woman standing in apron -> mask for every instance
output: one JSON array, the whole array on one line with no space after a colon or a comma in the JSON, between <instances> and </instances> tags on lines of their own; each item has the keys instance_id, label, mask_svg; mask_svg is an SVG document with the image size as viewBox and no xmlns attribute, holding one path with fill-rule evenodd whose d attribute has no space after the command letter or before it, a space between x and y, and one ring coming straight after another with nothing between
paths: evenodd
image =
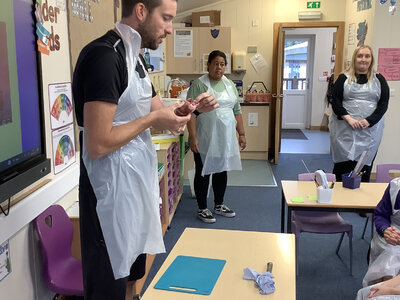
<instances>
[{"instance_id":1,"label":"woman standing in apron","mask_svg":"<svg viewBox=\"0 0 400 300\"><path fill-rule=\"evenodd\" d=\"M212 179L212 185L214 193L214 212L225 217L234 217L236 213L227 206L223 204L225 191L227 184L227 171L236 170L241 170L241 164L239 148L244 149L246 146L246 142L241 111L236 88L233 82L224 76L225 68L227 63L226 56L222 51L214 50L209 55L207 65L209 72L193 82L188 92L188 98L195 99L200 93L207 92L216 97L220 107L214 111L200 114L195 112L196 118L192 118L188 123L190 146L194 155L195 169L194 188L198 204L198 218L207 223L214 223L216 220L211 212L207 207L207 198L210 174L213 174ZM239 137L239 144L236 135L236 130Z\"/></svg>"},{"instance_id":2,"label":"woman standing in apron","mask_svg":"<svg viewBox=\"0 0 400 300\"><path fill-rule=\"evenodd\" d=\"M357 48L353 53L351 65L345 74L341 74L336 81L333 90L332 108L334 113L331 115L329 124L332 154L334 165L333 171L338 181L342 180L342 174L350 173L355 167L363 152L367 151L366 158L364 162L362 181L369 181L372 165L378 149L382 137L384 125L384 120L383 116L387 110L389 98L389 87L384 77L380 74L373 71L374 58L371 48L365 45Z\"/></svg>"}]
</instances>

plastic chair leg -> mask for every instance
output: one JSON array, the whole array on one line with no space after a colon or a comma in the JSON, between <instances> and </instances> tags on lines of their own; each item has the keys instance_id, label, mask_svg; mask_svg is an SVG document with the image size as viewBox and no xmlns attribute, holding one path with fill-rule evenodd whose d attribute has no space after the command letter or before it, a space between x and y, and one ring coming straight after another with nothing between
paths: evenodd
<instances>
[{"instance_id":1,"label":"plastic chair leg","mask_svg":"<svg viewBox=\"0 0 400 300\"><path fill-rule=\"evenodd\" d=\"M371 241L374 235L374 223L372 217L371 220Z\"/></svg>"},{"instance_id":2,"label":"plastic chair leg","mask_svg":"<svg viewBox=\"0 0 400 300\"><path fill-rule=\"evenodd\" d=\"M341 235L338 245L336 249L336 254L338 255L339 250L341 246L342 241L345 233L343 232Z\"/></svg>"},{"instance_id":3,"label":"plastic chair leg","mask_svg":"<svg viewBox=\"0 0 400 300\"><path fill-rule=\"evenodd\" d=\"M298 241L299 239L296 235L295 240L295 251L296 267L296 276L300 275L299 274L298 268L299 270L298 263L298 257L297 252L298 254L299 241Z\"/></svg>"},{"instance_id":4,"label":"plastic chair leg","mask_svg":"<svg viewBox=\"0 0 400 300\"><path fill-rule=\"evenodd\" d=\"M365 234L369 219L369 217L367 217L365 222L363 232L361 238L364 239Z\"/></svg>"},{"instance_id":5,"label":"plastic chair leg","mask_svg":"<svg viewBox=\"0 0 400 300\"><path fill-rule=\"evenodd\" d=\"M352 243L352 239L349 234L349 242L350 258L350 276L352 276L352 272L353 256L352 258L353 254Z\"/></svg>"}]
</instances>

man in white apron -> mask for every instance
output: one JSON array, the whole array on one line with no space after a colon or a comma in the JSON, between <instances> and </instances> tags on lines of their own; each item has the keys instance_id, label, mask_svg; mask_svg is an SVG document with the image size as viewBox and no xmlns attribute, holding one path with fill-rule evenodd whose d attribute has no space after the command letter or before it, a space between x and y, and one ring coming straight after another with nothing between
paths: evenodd
<instances>
[{"instance_id":1,"label":"man in white apron","mask_svg":"<svg viewBox=\"0 0 400 300\"><path fill-rule=\"evenodd\" d=\"M81 147L81 168L79 193L80 207L82 258L85 300L115 300L132 299L134 281L142 277L145 269L145 257L142 253L157 254L165 251L162 237L159 210L159 193L157 173L157 156L151 140L149 128L168 129L175 134L180 134L191 115L180 117L175 114L175 110L180 104L164 108L153 89L142 58L139 55L140 48L156 49L166 35L172 33L172 20L176 14L177 0L142 1L122 0L122 21L116 24L116 28L88 45L81 52L74 71L73 90L77 121L81 131L80 137ZM197 109L209 111L218 106L214 96L203 94L197 99L200 103Z\"/></svg>"}]
</instances>

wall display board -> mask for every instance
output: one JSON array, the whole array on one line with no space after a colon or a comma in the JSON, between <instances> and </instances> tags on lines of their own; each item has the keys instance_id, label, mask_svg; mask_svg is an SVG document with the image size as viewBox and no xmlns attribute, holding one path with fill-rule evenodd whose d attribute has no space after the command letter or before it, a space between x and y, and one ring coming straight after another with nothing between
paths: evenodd
<instances>
[{"instance_id":1,"label":"wall display board","mask_svg":"<svg viewBox=\"0 0 400 300\"><path fill-rule=\"evenodd\" d=\"M113 28L116 21L117 6L116 6L119 1L103 0L70 0L67 7L71 59L72 71L74 68L79 54L83 47L93 40L105 34L109 30Z\"/></svg>"}]
</instances>

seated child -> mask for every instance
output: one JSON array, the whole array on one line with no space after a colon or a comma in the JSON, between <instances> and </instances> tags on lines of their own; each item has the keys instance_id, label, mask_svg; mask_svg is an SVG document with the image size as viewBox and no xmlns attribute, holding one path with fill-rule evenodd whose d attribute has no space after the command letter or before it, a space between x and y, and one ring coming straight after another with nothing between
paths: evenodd
<instances>
[{"instance_id":1,"label":"seated child","mask_svg":"<svg viewBox=\"0 0 400 300\"><path fill-rule=\"evenodd\" d=\"M375 209L374 214L374 220L376 229L378 234L374 236L371 242L370 262L369 267L363 281L363 286L365 287L394 277L399 274L400 270L400 192L400 178L396 178L391 181L382 198Z\"/></svg>"}]
</instances>

